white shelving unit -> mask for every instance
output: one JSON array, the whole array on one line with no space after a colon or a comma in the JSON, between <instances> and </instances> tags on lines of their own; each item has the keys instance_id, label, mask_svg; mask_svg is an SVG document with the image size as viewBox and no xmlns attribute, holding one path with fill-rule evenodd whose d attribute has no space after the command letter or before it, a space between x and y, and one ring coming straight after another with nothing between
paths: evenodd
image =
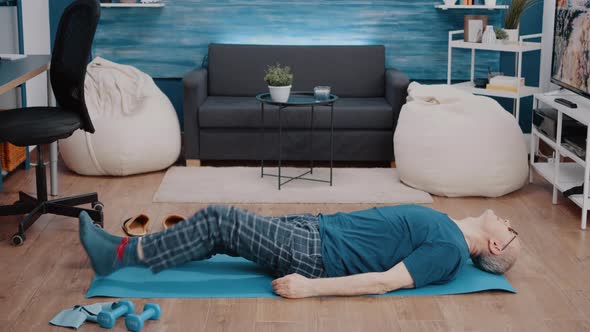
<instances>
[{"instance_id":1,"label":"white shelving unit","mask_svg":"<svg viewBox=\"0 0 590 332\"><path fill-rule=\"evenodd\" d=\"M589 188L590 182L590 144L587 144L585 158L580 158L561 144L562 138L563 115L566 115L587 126L587 141L590 142L590 100L570 92L562 91L534 94L535 108L539 108L540 104L556 109L558 113L556 139L554 140L541 133L533 127L530 151L530 164L531 164L529 181L533 182L533 171L537 172L544 178L553 185L553 195L552 200L553 204L557 204L557 197L558 191L562 192L579 185L584 184L583 194L570 196L569 199L582 208L581 229L587 229L587 213L590 208ZM545 141L555 152L554 162L534 162L535 157L538 147L539 140ZM555 98L565 98L577 104L578 108L572 109L555 102ZM560 162L561 156L569 157L574 162Z\"/></svg>"},{"instance_id":2,"label":"white shelving unit","mask_svg":"<svg viewBox=\"0 0 590 332\"><path fill-rule=\"evenodd\" d=\"M450 5L450 6L443 4L438 4L440 5L435 5L435 8L444 10L453 9L466 9L483 10L481 9L489 10L508 9L509 6L507 5L485 6L487 5Z\"/></svg>"},{"instance_id":3,"label":"white shelving unit","mask_svg":"<svg viewBox=\"0 0 590 332\"><path fill-rule=\"evenodd\" d=\"M101 3L100 6L104 8L160 8L165 6L165 3L161 2L157 3Z\"/></svg>"},{"instance_id":4,"label":"white shelving unit","mask_svg":"<svg viewBox=\"0 0 590 332\"><path fill-rule=\"evenodd\" d=\"M476 50L494 51L515 53L515 71L519 81L522 76L522 59L523 53L534 51L540 51L542 47L540 42L526 42L525 40L537 38L541 38L543 34L522 35L519 42L498 41L495 43L478 43L466 42L462 39L454 39L455 36L463 35L465 30L457 30L453 31L449 31L448 50L448 67L447 84L451 84L452 80L452 57L453 49L466 49L471 50L470 81L458 83L457 87L471 92L475 94L496 97L501 97L513 99L513 113L518 120L520 113L520 98L527 97L541 92L541 88L534 86L526 86L518 87L516 92L497 90L479 88L475 88L474 82L475 76L475 59Z\"/></svg>"}]
</instances>

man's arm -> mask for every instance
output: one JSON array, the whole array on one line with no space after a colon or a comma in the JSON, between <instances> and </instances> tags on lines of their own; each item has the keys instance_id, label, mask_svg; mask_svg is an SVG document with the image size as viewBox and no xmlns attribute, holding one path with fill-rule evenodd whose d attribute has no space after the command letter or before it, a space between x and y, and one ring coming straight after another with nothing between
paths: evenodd
<instances>
[{"instance_id":1,"label":"man's arm","mask_svg":"<svg viewBox=\"0 0 590 332\"><path fill-rule=\"evenodd\" d=\"M274 280L272 284L274 292L282 297L291 298L300 298L318 296L349 296L375 294L383 294L401 288L413 288L414 282L404 263L400 262L386 272L378 272L366 273L343 277L310 279L297 274L293 274Z\"/></svg>"}]
</instances>

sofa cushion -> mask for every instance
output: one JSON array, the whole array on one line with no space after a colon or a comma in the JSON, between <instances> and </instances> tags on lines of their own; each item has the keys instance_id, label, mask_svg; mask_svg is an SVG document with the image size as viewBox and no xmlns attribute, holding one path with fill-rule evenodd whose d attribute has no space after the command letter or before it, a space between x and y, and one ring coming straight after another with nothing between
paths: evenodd
<instances>
[{"instance_id":1,"label":"sofa cushion","mask_svg":"<svg viewBox=\"0 0 590 332\"><path fill-rule=\"evenodd\" d=\"M254 96L263 91L267 91L267 85L263 79L267 66L278 62L291 67L294 75L293 91L310 91L316 86L331 86L334 93L342 97L383 97L385 93L385 49L383 45L327 46L248 45L210 44L208 53L209 95L214 96Z\"/></svg>"},{"instance_id":2,"label":"sofa cushion","mask_svg":"<svg viewBox=\"0 0 590 332\"><path fill-rule=\"evenodd\" d=\"M253 97L213 97L209 96L199 110L199 126L203 128L260 128L261 122L261 104ZM393 129L393 109L384 98L341 98L334 105L334 129ZM309 127L311 119L311 106L305 107L290 107L283 110L281 115L284 129L303 129ZM314 115L314 128L321 129L330 129L330 107L324 106L315 106ZM278 107L265 104L265 127L276 128L278 124Z\"/></svg>"}]
</instances>

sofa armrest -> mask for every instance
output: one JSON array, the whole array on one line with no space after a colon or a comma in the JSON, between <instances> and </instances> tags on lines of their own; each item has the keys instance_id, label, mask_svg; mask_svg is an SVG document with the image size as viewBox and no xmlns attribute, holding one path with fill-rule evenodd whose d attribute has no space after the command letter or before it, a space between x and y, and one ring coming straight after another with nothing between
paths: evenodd
<instances>
[{"instance_id":1,"label":"sofa armrest","mask_svg":"<svg viewBox=\"0 0 590 332\"><path fill-rule=\"evenodd\" d=\"M183 100L184 126L185 148L185 157L187 160L192 159L200 159L199 142L199 124L198 117L199 109L206 99L208 92L208 73L206 68L200 68L192 71L185 75L183 79Z\"/></svg>"},{"instance_id":2,"label":"sofa armrest","mask_svg":"<svg viewBox=\"0 0 590 332\"><path fill-rule=\"evenodd\" d=\"M401 110L402 106L406 103L407 94L407 90L410 83L409 78L402 72L396 69L386 69L386 75L385 98L392 107L394 111L397 115ZM394 118L397 119L397 116Z\"/></svg>"},{"instance_id":3,"label":"sofa armrest","mask_svg":"<svg viewBox=\"0 0 590 332\"><path fill-rule=\"evenodd\" d=\"M393 114L392 133L394 136L398 120L402 107L406 102L407 96L408 95L407 90L411 80L401 71L394 69L387 69L386 72L385 98L392 107ZM392 156L395 161L395 150Z\"/></svg>"}]
</instances>

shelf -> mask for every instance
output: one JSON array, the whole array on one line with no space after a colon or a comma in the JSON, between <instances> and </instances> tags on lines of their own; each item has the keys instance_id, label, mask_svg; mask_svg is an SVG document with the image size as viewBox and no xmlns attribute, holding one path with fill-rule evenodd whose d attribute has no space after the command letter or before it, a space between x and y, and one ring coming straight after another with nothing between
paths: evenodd
<instances>
[{"instance_id":1,"label":"shelf","mask_svg":"<svg viewBox=\"0 0 590 332\"><path fill-rule=\"evenodd\" d=\"M565 91L562 91L558 93L538 93L534 95L536 99L550 107L555 109L559 109L562 113L587 126L590 125L590 100L574 93ZM557 98L564 98L577 104L579 108L571 109L554 101Z\"/></svg>"},{"instance_id":2,"label":"shelf","mask_svg":"<svg viewBox=\"0 0 590 332\"><path fill-rule=\"evenodd\" d=\"M583 167L576 163L560 163L559 180L555 187L562 192L579 185L583 184L584 174L584 167ZM555 165L552 163L548 163L533 163L533 168L550 183L553 184L554 178L554 173Z\"/></svg>"},{"instance_id":3,"label":"shelf","mask_svg":"<svg viewBox=\"0 0 590 332\"><path fill-rule=\"evenodd\" d=\"M571 188L583 184L584 168L575 163L560 163L560 172L559 176L560 182L555 186L561 193ZM553 183L554 177L553 178L555 165L552 163L534 163L533 168L550 183ZM583 209L583 195L581 194L568 196L568 198L581 208Z\"/></svg>"},{"instance_id":4,"label":"shelf","mask_svg":"<svg viewBox=\"0 0 590 332\"><path fill-rule=\"evenodd\" d=\"M511 98L513 99L526 97L531 96L542 91L537 87L523 86L520 90L520 95L514 92L499 90L475 88L474 83L470 81L459 83L452 85L461 89L478 95L482 95L496 97Z\"/></svg>"},{"instance_id":5,"label":"shelf","mask_svg":"<svg viewBox=\"0 0 590 332\"><path fill-rule=\"evenodd\" d=\"M158 3L100 3L100 6L104 8L160 8L165 6L165 3Z\"/></svg>"},{"instance_id":6,"label":"shelf","mask_svg":"<svg viewBox=\"0 0 590 332\"><path fill-rule=\"evenodd\" d=\"M581 208L583 209L583 195L581 194L577 195L574 195L567 197L571 200L577 205Z\"/></svg>"},{"instance_id":7,"label":"shelf","mask_svg":"<svg viewBox=\"0 0 590 332\"><path fill-rule=\"evenodd\" d=\"M457 39L450 42L452 48L470 49L477 50L502 51L500 52L512 52L516 53L523 52L527 52L541 50L541 43L535 42L517 42L497 41L494 43L480 43L466 42L463 40Z\"/></svg>"},{"instance_id":8,"label":"shelf","mask_svg":"<svg viewBox=\"0 0 590 332\"><path fill-rule=\"evenodd\" d=\"M439 4L441 5L435 5L435 8L444 10L453 9L468 9L479 10L483 9L488 10L507 9L510 7L507 5L498 5L494 6L478 5L450 5L450 6L443 4Z\"/></svg>"},{"instance_id":9,"label":"shelf","mask_svg":"<svg viewBox=\"0 0 590 332\"><path fill-rule=\"evenodd\" d=\"M554 140L548 137L542 133L538 131L534 126L531 131L534 135L538 137L542 140L554 150L558 150L561 155L570 158L583 167L585 168L586 162L573 152L569 150L563 146L558 147Z\"/></svg>"}]
</instances>

